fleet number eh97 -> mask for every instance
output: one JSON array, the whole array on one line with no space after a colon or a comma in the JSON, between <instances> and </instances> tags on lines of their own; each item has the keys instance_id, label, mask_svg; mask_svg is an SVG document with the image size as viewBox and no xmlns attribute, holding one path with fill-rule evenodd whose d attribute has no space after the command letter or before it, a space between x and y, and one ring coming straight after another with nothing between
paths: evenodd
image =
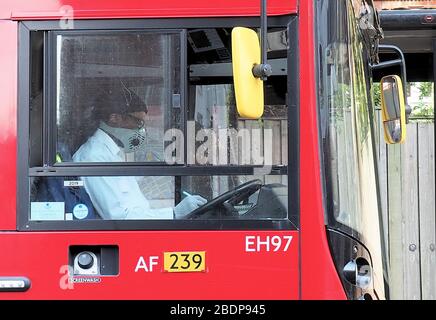
<instances>
[{"instance_id":1,"label":"fleet number eh97","mask_svg":"<svg viewBox=\"0 0 436 320\"><path fill-rule=\"evenodd\" d=\"M276 235L274 236L245 236L245 252L258 252L265 251L269 252L270 251L277 252L279 251L284 252L288 251L293 237L291 236L280 236Z\"/></svg>"}]
</instances>

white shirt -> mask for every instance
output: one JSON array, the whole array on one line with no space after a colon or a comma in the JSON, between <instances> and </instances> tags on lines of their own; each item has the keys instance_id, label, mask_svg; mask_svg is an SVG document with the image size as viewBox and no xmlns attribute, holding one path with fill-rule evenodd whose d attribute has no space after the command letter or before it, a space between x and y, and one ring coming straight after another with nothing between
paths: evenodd
<instances>
[{"instance_id":1,"label":"white shirt","mask_svg":"<svg viewBox=\"0 0 436 320\"><path fill-rule=\"evenodd\" d=\"M102 218L113 220L136 219L173 219L173 208L151 209L148 201L141 191L135 177L126 176L116 177L80 177L84 182L84 186L90 197L96 210ZM73 157L73 162L125 162L124 153L122 149L116 144L110 136L101 129L97 129L95 133L77 150Z\"/></svg>"}]
</instances>

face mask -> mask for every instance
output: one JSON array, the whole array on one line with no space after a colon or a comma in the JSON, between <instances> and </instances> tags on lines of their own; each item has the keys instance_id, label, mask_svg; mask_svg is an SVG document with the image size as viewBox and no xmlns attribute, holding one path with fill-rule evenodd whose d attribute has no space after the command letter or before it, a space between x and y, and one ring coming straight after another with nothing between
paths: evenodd
<instances>
[{"instance_id":1,"label":"face mask","mask_svg":"<svg viewBox=\"0 0 436 320\"><path fill-rule=\"evenodd\" d=\"M106 132L112 135L119 140L120 140L124 147L124 152L127 153L133 152L137 150L145 143L146 135L146 131L144 127L136 129L131 129L114 127L108 126L105 122L101 121L100 124L100 128Z\"/></svg>"}]
</instances>

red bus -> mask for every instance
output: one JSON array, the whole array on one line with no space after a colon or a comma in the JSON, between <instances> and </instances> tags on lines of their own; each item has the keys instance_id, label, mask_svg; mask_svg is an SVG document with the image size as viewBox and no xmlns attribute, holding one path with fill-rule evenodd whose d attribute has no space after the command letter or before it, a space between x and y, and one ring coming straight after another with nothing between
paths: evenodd
<instances>
[{"instance_id":1,"label":"red bus","mask_svg":"<svg viewBox=\"0 0 436 320\"><path fill-rule=\"evenodd\" d=\"M260 49L256 32L260 27L260 1L239 0L210 2L197 0L148 2L136 0L94 2L78 0L52 1L5 0L0 5L0 72L0 149L0 299L145 299L149 300L202 299L386 299L387 270L383 242L375 148L374 111L371 94L371 67L377 63L377 44L381 34L372 1L323 1L270 0L267 7L268 29L261 43L267 47L267 61L272 67L272 74L259 80L250 69L259 63ZM383 83L384 103L396 106L384 112L387 141L397 143L404 139L404 110L399 77L390 77Z\"/></svg>"}]
</instances>

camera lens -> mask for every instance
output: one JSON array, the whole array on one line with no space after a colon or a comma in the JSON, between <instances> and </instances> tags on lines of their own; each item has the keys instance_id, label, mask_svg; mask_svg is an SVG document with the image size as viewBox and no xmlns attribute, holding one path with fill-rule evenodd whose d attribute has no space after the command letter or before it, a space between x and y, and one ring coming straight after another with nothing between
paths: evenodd
<instances>
[{"instance_id":1,"label":"camera lens","mask_svg":"<svg viewBox=\"0 0 436 320\"><path fill-rule=\"evenodd\" d=\"M94 259L92 255L88 252L83 252L79 254L78 259L78 265L83 269L88 269L93 265L94 261Z\"/></svg>"}]
</instances>

